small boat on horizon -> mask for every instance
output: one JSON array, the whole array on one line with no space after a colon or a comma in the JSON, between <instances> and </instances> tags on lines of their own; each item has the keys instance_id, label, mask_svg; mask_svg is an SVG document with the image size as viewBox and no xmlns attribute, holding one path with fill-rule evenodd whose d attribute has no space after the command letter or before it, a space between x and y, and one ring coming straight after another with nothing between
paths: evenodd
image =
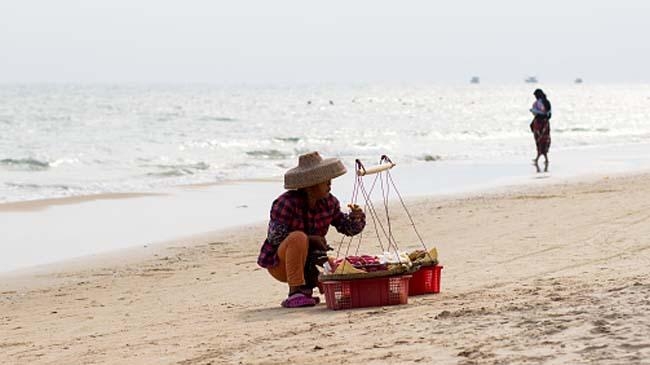
<instances>
[{"instance_id":1,"label":"small boat on horizon","mask_svg":"<svg viewBox=\"0 0 650 365\"><path fill-rule=\"evenodd\" d=\"M475 84L479 84L480 82L480 78L478 76L474 76L470 79L470 83Z\"/></svg>"},{"instance_id":2,"label":"small boat on horizon","mask_svg":"<svg viewBox=\"0 0 650 365\"><path fill-rule=\"evenodd\" d=\"M524 82L529 83L537 83L538 81L536 77L534 76L531 76L527 77L524 81Z\"/></svg>"}]
</instances>

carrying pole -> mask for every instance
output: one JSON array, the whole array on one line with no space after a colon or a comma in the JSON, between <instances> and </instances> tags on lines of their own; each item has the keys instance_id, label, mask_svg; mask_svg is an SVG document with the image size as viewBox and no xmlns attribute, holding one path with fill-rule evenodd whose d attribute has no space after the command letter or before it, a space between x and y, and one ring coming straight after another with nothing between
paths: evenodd
<instances>
[{"instance_id":1,"label":"carrying pole","mask_svg":"<svg viewBox=\"0 0 650 365\"><path fill-rule=\"evenodd\" d=\"M357 168L356 170L357 176L364 176L374 174L385 171L390 169L396 165L390 159L384 155L381 159L381 163L379 165L367 168L365 168L359 159L356 160Z\"/></svg>"}]
</instances>

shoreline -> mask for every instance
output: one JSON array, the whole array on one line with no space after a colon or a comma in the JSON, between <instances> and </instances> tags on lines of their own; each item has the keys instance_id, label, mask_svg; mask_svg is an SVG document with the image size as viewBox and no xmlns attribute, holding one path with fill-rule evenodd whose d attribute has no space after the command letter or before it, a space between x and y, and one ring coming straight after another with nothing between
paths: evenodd
<instances>
[{"instance_id":1,"label":"shoreline","mask_svg":"<svg viewBox=\"0 0 650 365\"><path fill-rule=\"evenodd\" d=\"M70 259L170 241L198 234L266 222L271 202L284 191L281 181L272 179L188 185L150 192L139 192L95 195L4 204L0 204L0 229L4 234L0 247L5 254L0 257L0 273ZM608 151L593 148L565 151L558 149L551 157L551 173L536 173L528 160L471 162L467 161L424 163L400 166L390 172L405 199L412 200L420 198L465 196L500 191L594 179L604 176L643 174L650 170L650 154L644 153L650 144L626 146L616 146ZM333 180L333 191L341 202L350 203L354 181L352 172ZM397 201L394 193L389 199ZM376 194L373 200L380 200Z\"/></svg>"},{"instance_id":2,"label":"shoreline","mask_svg":"<svg viewBox=\"0 0 650 365\"><path fill-rule=\"evenodd\" d=\"M214 229L195 232L147 243L123 246L110 250L82 255L25 267L21 267L8 271L0 271L0 285L3 279L17 279L25 277L54 274L71 270L87 270L102 266L109 266L122 263L132 263L153 258L168 249L178 247L190 248L196 245L207 244L216 237L236 235L242 230L255 229L260 232L260 245L263 240L267 222L267 218L255 221L246 221L240 224L219 227ZM530 196L533 200L542 189L553 189L594 184L611 179L618 180L650 178L650 171L638 171L607 174L594 174L564 179L559 181L550 181L542 174L538 177L539 181L525 184L517 183L510 185L496 185L476 190L439 194L407 196L403 198L409 209L411 205L419 206L433 201L443 204L449 204L474 200L507 198L513 196ZM111 193L87 196L59 198L66 201L51 204L50 200L58 200L58 198L24 202L36 204L36 208L19 209L15 212L31 212L43 210L51 206L72 205L102 200L126 200L147 197L170 197L172 193ZM224 185L224 183L210 184L183 185L183 187L197 190ZM392 199L389 206L392 211L403 209L396 199ZM231 184L249 183L247 180Z\"/></svg>"},{"instance_id":3,"label":"shoreline","mask_svg":"<svg viewBox=\"0 0 650 365\"><path fill-rule=\"evenodd\" d=\"M650 159L645 152L650 151L650 142L635 142L627 144L615 143L611 144L575 146L565 148L556 146L556 142L551 153L551 172L559 177L578 177L582 175L601 175L611 173L635 173L650 170ZM282 176L271 176L267 177L189 183L175 185L163 185L148 189L128 191L110 191L78 195L36 198L30 198L26 200L12 200L0 202L0 212L41 209L51 205L64 205L81 203L96 200L129 198L145 196L167 195L174 191L210 188L220 186L262 183L275 183L282 184ZM476 160L455 160L411 161L408 165L396 164L400 169L406 169L406 175L412 177L422 170L433 170L442 169L443 174L469 166L480 168L496 168L500 174L487 174L490 180L515 179L517 186L521 183L523 178L534 172L530 165L530 159L522 156L501 156L494 159L487 158ZM442 186L444 191L450 190L463 192L476 190L454 189L447 185ZM417 195L438 194L435 190L422 193L422 189L418 189ZM594 168L598 161L604 165L603 169ZM470 184L474 183L468 174L464 173ZM459 181L455 180L453 185L466 185ZM355 165L351 162L348 173ZM494 184L487 184L488 189ZM429 172L424 176L430 176Z\"/></svg>"},{"instance_id":4,"label":"shoreline","mask_svg":"<svg viewBox=\"0 0 650 365\"><path fill-rule=\"evenodd\" d=\"M0 203L0 212L13 212L36 211L43 210L53 206L68 205L74 205L82 203L103 200L114 200L136 198L151 196L160 196L165 194L149 192L132 192L130 193L105 193L54 198L50 198L10 202Z\"/></svg>"},{"instance_id":5,"label":"shoreline","mask_svg":"<svg viewBox=\"0 0 650 365\"><path fill-rule=\"evenodd\" d=\"M33 248L21 250L23 265L5 255L5 261L0 259L0 276L17 272L29 272L31 268L38 269L45 266L59 266L68 261L82 261L86 258L101 257L119 252L163 245L214 232L236 229L241 226L266 224L268 211L271 201L284 191L280 182L272 180L240 181L185 185L159 192L111 193L0 204L0 215L4 214L5 222L15 222L7 225L4 246L5 252L34 242ZM479 183L455 186L458 180L465 176L467 168L472 169L480 176L490 170L490 166L470 166L465 169L453 171L459 166L444 170L450 179L438 183L442 187L435 193L426 193L430 189L425 183L435 174L433 170L429 171L426 179L418 179L419 168L406 166L399 173L399 178L406 183L409 194L403 194L404 200L410 203L430 199L460 199L482 195L507 194L515 191L535 189L540 186L569 184L595 181L603 177L626 177L646 174L650 170L640 169L633 171L606 172L574 175L543 173L518 176L508 176ZM352 177L349 173L334 181L336 195L343 202L350 194ZM38 251L44 260L38 261L28 256ZM218 210L212 209L211 201L220 202ZM150 214L154 206L157 214L163 214L162 218ZM82 239L87 241L82 246L72 245ZM398 198L392 195L391 201L394 205ZM186 216L179 222L178 212ZM37 225L42 232L30 230ZM17 244L12 246L12 236ZM25 241L30 235L35 238Z\"/></svg>"},{"instance_id":6,"label":"shoreline","mask_svg":"<svg viewBox=\"0 0 650 365\"><path fill-rule=\"evenodd\" d=\"M647 338L650 280L646 267L650 260L650 247L646 240L650 232L647 197L650 192L650 173L603 177L588 181L528 186L510 190L459 196L409 199L408 206L423 237L438 248L443 266L441 294L410 297L408 305L330 311L324 305L289 311L278 304L286 294L286 285L275 281L255 264L264 225L249 225L177 241L175 245L152 247L157 253L132 260L102 260L85 267L64 266L59 271L25 274L21 279L36 286L24 286L0 275L0 339L0 357L11 363L201 364L315 362L326 353L330 361L391 362L407 364L428 363L454 364L466 362L496 363L641 363L650 356ZM395 233L406 250L415 243L405 214L395 214ZM365 237L364 252L375 252L370 237ZM338 245L340 237L331 229L327 240Z\"/></svg>"},{"instance_id":7,"label":"shoreline","mask_svg":"<svg viewBox=\"0 0 650 365\"><path fill-rule=\"evenodd\" d=\"M135 198L153 196L160 196L169 195L170 193L160 191L165 191L187 189L200 189L228 185L235 185L245 183L256 183L281 182L281 178L255 178L257 179L240 180L242 179L234 180L175 185L170 187L155 189L151 191L117 192L108 192L92 194L67 196L62 197L42 198L14 201L0 202L0 212L8 212L33 211L46 209L51 206L64 205L72 205L99 200L114 200Z\"/></svg>"}]
</instances>

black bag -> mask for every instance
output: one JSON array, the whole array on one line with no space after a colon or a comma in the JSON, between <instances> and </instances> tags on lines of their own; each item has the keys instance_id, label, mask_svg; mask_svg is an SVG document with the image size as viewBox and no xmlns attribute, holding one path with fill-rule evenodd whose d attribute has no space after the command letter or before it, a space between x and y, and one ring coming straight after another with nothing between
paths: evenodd
<instances>
[{"instance_id":1,"label":"black bag","mask_svg":"<svg viewBox=\"0 0 650 365\"><path fill-rule=\"evenodd\" d=\"M312 289L318 286L318 281L319 271L316 266L322 266L327 260L327 252L320 249L316 249L309 245L307 257L304 268L305 286ZM308 212L307 198L305 193L305 205L303 211L303 217L304 233L308 236L310 235L308 221L308 217L307 210Z\"/></svg>"}]
</instances>

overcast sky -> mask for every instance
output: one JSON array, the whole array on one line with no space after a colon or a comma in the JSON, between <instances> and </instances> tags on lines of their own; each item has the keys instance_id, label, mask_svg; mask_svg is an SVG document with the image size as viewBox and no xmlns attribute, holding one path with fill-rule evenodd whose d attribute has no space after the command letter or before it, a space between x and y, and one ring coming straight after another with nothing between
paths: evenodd
<instances>
[{"instance_id":1,"label":"overcast sky","mask_svg":"<svg viewBox=\"0 0 650 365\"><path fill-rule=\"evenodd\" d=\"M185 0L2 0L0 4L0 82L207 82L211 83L394 82L466 82L473 75L480 76L483 82L517 82L529 75L535 75L542 81L571 81L577 77L596 82L650 82L650 0L563 0L541 1L507 0L386 1L374 0L283 1L279 0Z\"/></svg>"}]
</instances>

